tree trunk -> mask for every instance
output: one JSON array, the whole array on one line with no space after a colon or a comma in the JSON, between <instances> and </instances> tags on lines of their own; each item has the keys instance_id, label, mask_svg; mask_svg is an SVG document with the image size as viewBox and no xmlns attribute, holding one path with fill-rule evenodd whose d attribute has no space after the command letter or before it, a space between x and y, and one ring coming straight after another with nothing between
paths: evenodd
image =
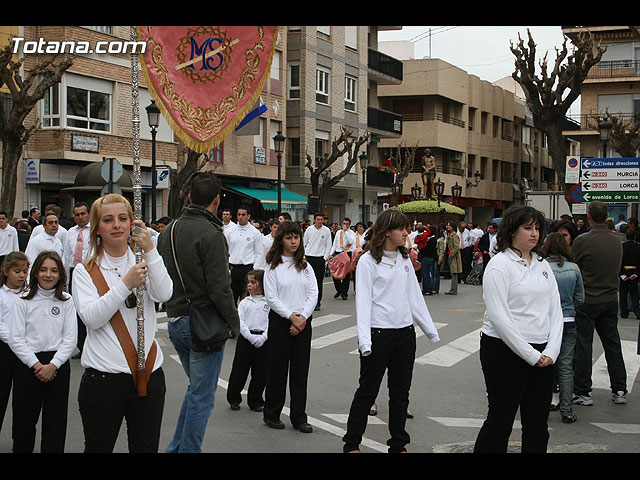
<instances>
[{"instance_id":1,"label":"tree trunk","mask_svg":"<svg viewBox=\"0 0 640 480\"><path fill-rule=\"evenodd\" d=\"M15 142L9 139L2 142L2 157L3 161L2 170L2 191L0 195L0 205L7 213L9 219L12 219L14 216L18 178L17 172L23 148L23 144L19 142Z\"/></svg>"}]
</instances>

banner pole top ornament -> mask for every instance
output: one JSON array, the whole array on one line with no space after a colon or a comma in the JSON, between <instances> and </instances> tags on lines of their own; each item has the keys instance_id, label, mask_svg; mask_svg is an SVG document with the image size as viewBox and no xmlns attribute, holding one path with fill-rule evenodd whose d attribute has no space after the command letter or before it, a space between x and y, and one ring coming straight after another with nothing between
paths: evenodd
<instances>
[{"instance_id":1,"label":"banner pole top ornament","mask_svg":"<svg viewBox=\"0 0 640 480\"><path fill-rule=\"evenodd\" d=\"M279 27L275 26L138 26L137 31L138 40L146 42L147 47L140 57L143 74L152 97L176 135L192 150L198 153L205 153L217 146L231 133L255 105L269 76Z\"/></svg>"}]
</instances>

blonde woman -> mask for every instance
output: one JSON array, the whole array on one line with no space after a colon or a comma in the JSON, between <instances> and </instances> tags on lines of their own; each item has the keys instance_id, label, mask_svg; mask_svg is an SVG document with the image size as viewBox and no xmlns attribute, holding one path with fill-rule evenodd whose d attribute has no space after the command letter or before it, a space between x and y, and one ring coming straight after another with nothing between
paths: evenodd
<instances>
[{"instance_id":1,"label":"blonde woman","mask_svg":"<svg viewBox=\"0 0 640 480\"><path fill-rule=\"evenodd\" d=\"M164 404L165 382L162 367L163 355L154 337L157 325L154 302L166 302L171 298L173 284L143 222L134 218L130 203L126 198L116 194L109 194L96 200L91 207L90 226L91 256L83 263L77 265L74 271L72 290L77 312L87 328L87 335L81 358L81 365L86 369L80 384L78 398L85 437L85 452L112 452L122 421L126 417L129 452L157 452ZM137 314L135 293L138 288L144 288L144 328L146 367L143 375L138 375L135 362L131 363L131 348L137 349ZM145 260L136 265L134 243L140 243Z\"/></svg>"}]
</instances>

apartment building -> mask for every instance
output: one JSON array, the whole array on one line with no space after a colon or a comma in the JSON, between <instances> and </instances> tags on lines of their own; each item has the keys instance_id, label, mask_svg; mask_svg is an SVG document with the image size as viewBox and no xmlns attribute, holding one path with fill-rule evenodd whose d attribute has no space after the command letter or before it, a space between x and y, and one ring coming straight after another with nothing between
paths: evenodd
<instances>
[{"instance_id":1,"label":"apartment building","mask_svg":"<svg viewBox=\"0 0 640 480\"><path fill-rule=\"evenodd\" d=\"M402 63L377 50L377 32L386 29L400 29L401 27L367 26L288 26L287 31L286 135L287 139L286 170L286 187L306 197L311 193L310 172L305 166L307 155L315 160L329 153L334 139L340 135L342 126L349 127L354 139L368 132L372 135L366 149L370 164L366 171L364 212L362 208L363 171L357 162L348 173L325 197L321 210L332 223L347 215L354 223L358 220L374 221L381 207L377 196L389 192L393 175L389 172L380 172L382 158L377 147L382 139L400 139L402 131L402 117L379 106L378 90L382 84L399 85L402 81ZM346 167L348 161L344 157L332 165L330 175L334 176Z\"/></svg>"},{"instance_id":2,"label":"apartment building","mask_svg":"<svg viewBox=\"0 0 640 480\"><path fill-rule=\"evenodd\" d=\"M380 85L378 92L381 107L403 116L403 140L407 146L417 146L414 168L403 183L403 200L410 199L410 190L416 183L421 187L421 157L428 148L436 160L437 176L445 185L444 200L455 203L467 212L466 220L483 224L496 216L513 203L522 203L527 190L557 190L557 177L547 150L545 136L535 128L524 99L516 95L516 88L508 81L491 83L437 58L413 59L412 51L407 51L403 57L404 75L402 85ZM391 151L397 142L384 138L379 145L379 149ZM454 201L451 188L457 184L462 187L462 196Z\"/></svg>"}]
</instances>

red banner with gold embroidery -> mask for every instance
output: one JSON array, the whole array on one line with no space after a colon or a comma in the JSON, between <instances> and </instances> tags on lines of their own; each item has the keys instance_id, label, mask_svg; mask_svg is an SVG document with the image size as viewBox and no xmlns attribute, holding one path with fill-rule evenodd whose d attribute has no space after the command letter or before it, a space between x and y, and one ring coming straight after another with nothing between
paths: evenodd
<instances>
[{"instance_id":1,"label":"red banner with gold embroidery","mask_svg":"<svg viewBox=\"0 0 640 480\"><path fill-rule=\"evenodd\" d=\"M146 42L146 51L140 55L143 73L152 96L173 130L188 147L199 153L205 153L222 142L244 118L255 104L269 75L279 27L273 26L138 26L138 40Z\"/></svg>"}]
</instances>

